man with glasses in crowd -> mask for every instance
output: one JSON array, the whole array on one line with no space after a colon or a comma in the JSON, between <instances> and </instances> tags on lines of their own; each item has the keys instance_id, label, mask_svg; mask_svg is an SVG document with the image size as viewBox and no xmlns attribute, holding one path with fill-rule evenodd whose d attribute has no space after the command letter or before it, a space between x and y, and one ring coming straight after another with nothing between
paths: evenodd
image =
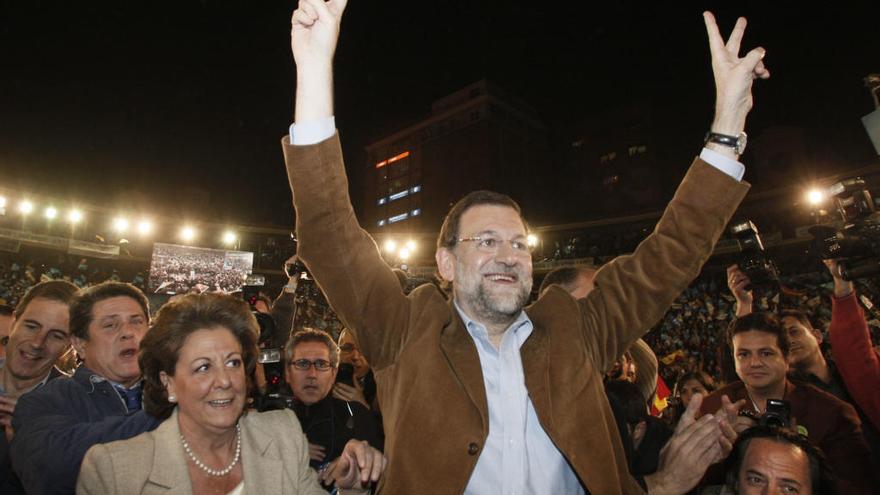
<instances>
[{"instance_id":1,"label":"man with glasses in crowd","mask_svg":"<svg viewBox=\"0 0 880 495\"><path fill-rule=\"evenodd\" d=\"M378 426L374 415L361 403L354 401L349 402L335 398L330 394L336 379L339 362L339 349L330 335L321 330L306 329L293 334L285 348L285 378L294 394L293 408L309 441L310 465L321 473L341 455L346 443L353 439L366 441L372 446L382 450Z\"/></svg>"}]
</instances>

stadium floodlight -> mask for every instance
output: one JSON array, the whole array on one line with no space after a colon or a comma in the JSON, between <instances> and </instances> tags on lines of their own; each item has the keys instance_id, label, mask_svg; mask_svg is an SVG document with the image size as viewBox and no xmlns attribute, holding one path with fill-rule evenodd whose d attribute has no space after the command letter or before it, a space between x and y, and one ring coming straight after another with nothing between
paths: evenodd
<instances>
[{"instance_id":1,"label":"stadium floodlight","mask_svg":"<svg viewBox=\"0 0 880 495\"><path fill-rule=\"evenodd\" d=\"M387 253L394 253L397 249L397 242L392 239L387 239L384 243L384 248Z\"/></svg>"},{"instance_id":2,"label":"stadium floodlight","mask_svg":"<svg viewBox=\"0 0 880 495\"><path fill-rule=\"evenodd\" d=\"M57 216L58 212L56 208L50 206L45 209L44 214L45 218L49 220L54 220Z\"/></svg>"},{"instance_id":3,"label":"stadium floodlight","mask_svg":"<svg viewBox=\"0 0 880 495\"><path fill-rule=\"evenodd\" d=\"M228 245L232 245L236 242L238 238L235 232L231 231L227 231L223 233L222 240L223 244Z\"/></svg>"},{"instance_id":4,"label":"stadium floodlight","mask_svg":"<svg viewBox=\"0 0 880 495\"><path fill-rule=\"evenodd\" d=\"M81 211L76 209L74 209L69 212L68 217L68 221L73 224L75 224L81 221L83 217L83 215Z\"/></svg>"},{"instance_id":5,"label":"stadium floodlight","mask_svg":"<svg viewBox=\"0 0 880 495\"><path fill-rule=\"evenodd\" d=\"M814 205L819 205L824 201L825 197L824 193L818 189L811 189L807 194L807 200L809 204Z\"/></svg>"},{"instance_id":6,"label":"stadium floodlight","mask_svg":"<svg viewBox=\"0 0 880 495\"><path fill-rule=\"evenodd\" d=\"M402 260L407 260L410 258L411 254L410 250L406 248L401 248L398 253L398 257Z\"/></svg>"},{"instance_id":7,"label":"stadium floodlight","mask_svg":"<svg viewBox=\"0 0 880 495\"><path fill-rule=\"evenodd\" d=\"M29 201L25 200L20 202L19 207L19 212L23 214L23 215L27 215L31 213L34 208L34 204Z\"/></svg>"},{"instance_id":8,"label":"stadium floodlight","mask_svg":"<svg viewBox=\"0 0 880 495\"><path fill-rule=\"evenodd\" d=\"M538 237L533 234L529 234L527 237L527 243L529 247L533 247L537 246L538 242Z\"/></svg>"},{"instance_id":9,"label":"stadium floodlight","mask_svg":"<svg viewBox=\"0 0 880 495\"><path fill-rule=\"evenodd\" d=\"M415 252L417 245L414 240L409 239L406 243L406 249L411 253Z\"/></svg>"},{"instance_id":10,"label":"stadium floodlight","mask_svg":"<svg viewBox=\"0 0 880 495\"><path fill-rule=\"evenodd\" d=\"M138 224L137 230L140 235L147 235L151 233L153 227L151 222L147 220L141 220Z\"/></svg>"},{"instance_id":11,"label":"stadium floodlight","mask_svg":"<svg viewBox=\"0 0 880 495\"><path fill-rule=\"evenodd\" d=\"M121 217L117 217L113 222L113 227L118 233L122 234L128 229L129 225L129 221L125 218Z\"/></svg>"},{"instance_id":12,"label":"stadium floodlight","mask_svg":"<svg viewBox=\"0 0 880 495\"><path fill-rule=\"evenodd\" d=\"M181 229L180 234L181 239L187 242L192 241L196 236L196 232L194 228L190 226L186 226Z\"/></svg>"}]
</instances>

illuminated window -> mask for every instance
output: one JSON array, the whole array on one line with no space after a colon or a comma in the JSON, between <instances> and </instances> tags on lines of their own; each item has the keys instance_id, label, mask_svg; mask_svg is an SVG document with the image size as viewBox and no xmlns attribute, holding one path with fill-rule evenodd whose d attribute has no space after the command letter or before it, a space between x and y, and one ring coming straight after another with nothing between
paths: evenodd
<instances>
[{"instance_id":1,"label":"illuminated window","mask_svg":"<svg viewBox=\"0 0 880 495\"><path fill-rule=\"evenodd\" d=\"M397 193L390 195L389 198L390 201L394 201L401 198L405 197L409 194L410 190L404 190Z\"/></svg>"},{"instance_id":2,"label":"illuminated window","mask_svg":"<svg viewBox=\"0 0 880 495\"><path fill-rule=\"evenodd\" d=\"M403 214L396 215L388 219L388 223L394 223L405 220L409 217L409 213L401 213Z\"/></svg>"},{"instance_id":3,"label":"illuminated window","mask_svg":"<svg viewBox=\"0 0 880 495\"><path fill-rule=\"evenodd\" d=\"M380 168L407 157L411 154L408 150L386 160L381 161L376 164L375 168L379 169Z\"/></svg>"}]
</instances>

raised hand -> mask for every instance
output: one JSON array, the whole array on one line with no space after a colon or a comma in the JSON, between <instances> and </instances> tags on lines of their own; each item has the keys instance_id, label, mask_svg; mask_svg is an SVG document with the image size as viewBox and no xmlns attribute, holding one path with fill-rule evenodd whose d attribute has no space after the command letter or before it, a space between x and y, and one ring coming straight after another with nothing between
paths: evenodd
<instances>
[{"instance_id":1,"label":"raised hand","mask_svg":"<svg viewBox=\"0 0 880 495\"><path fill-rule=\"evenodd\" d=\"M743 57L738 56L746 26L746 18L739 18L726 44L720 33L714 17L710 12L703 12L712 60L712 66L716 88L716 98L715 119L712 125L713 132L736 136L743 131L746 117L753 105L751 89L755 78L766 79L771 76L762 60L766 52L764 48L758 47L751 50Z\"/></svg>"},{"instance_id":2,"label":"raised hand","mask_svg":"<svg viewBox=\"0 0 880 495\"><path fill-rule=\"evenodd\" d=\"M822 260L832 276L834 284L834 296L838 298L845 297L854 291L854 284L850 281L845 280L842 275L838 261L833 259Z\"/></svg>"},{"instance_id":3,"label":"raised hand","mask_svg":"<svg viewBox=\"0 0 880 495\"><path fill-rule=\"evenodd\" d=\"M291 40L293 55L298 66L313 64L329 65L332 61L338 38L341 19L347 0L300 0L297 8L292 14Z\"/></svg>"},{"instance_id":4,"label":"raised hand","mask_svg":"<svg viewBox=\"0 0 880 495\"><path fill-rule=\"evenodd\" d=\"M736 316L743 316L752 313L753 296L752 291L746 289L751 282L747 275L743 271L739 269L738 265L732 265L727 268L727 280L728 288L734 296L737 303Z\"/></svg>"},{"instance_id":5,"label":"raised hand","mask_svg":"<svg viewBox=\"0 0 880 495\"><path fill-rule=\"evenodd\" d=\"M296 105L294 119L298 123L331 117L333 112L332 88L333 84L332 71L332 62L338 40L341 18L348 0L300 0L298 7L292 15L291 42L294 59L297 65Z\"/></svg>"}]
</instances>

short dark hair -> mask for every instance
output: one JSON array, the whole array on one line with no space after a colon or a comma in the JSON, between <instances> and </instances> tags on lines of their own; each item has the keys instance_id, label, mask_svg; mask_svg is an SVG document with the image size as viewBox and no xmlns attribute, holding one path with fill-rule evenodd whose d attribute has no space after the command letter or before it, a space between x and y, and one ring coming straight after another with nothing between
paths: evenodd
<instances>
[{"instance_id":1,"label":"short dark hair","mask_svg":"<svg viewBox=\"0 0 880 495\"><path fill-rule=\"evenodd\" d=\"M482 190L478 190L468 194L458 201L449 211L444 220L437 241L437 249L444 248L451 249L456 245L460 236L460 221L465 212L474 206L488 205L503 206L512 208L521 216L521 210L519 206L513 199L506 195L492 191ZM524 219L523 224L528 228Z\"/></svg>"},{"instance_id":2,"label":"short dark hair","mask_svg":"<svg viewBox=\"0 0 880 495\"><path fill-rule=\"evenodd\" d=\"M295 348L301 343L310 342L316 342L324 344L328 348L331 365L335 368L339 366L339 348L337 344L326 331L310 328L304 328L291 336L286 345L284 355L286 365L291 362Z\"/></svg>"},{"instance_id":3,"label":"short dark hair","mask_svg":"<svg viewBox=\"0 0 880 495\"><path fill-rule=\"evenodd\" d=\"M52 300L69 305L79 289L73 284L63 280L51 280L38 283L30 288L20 300L12 313L15 318L19 318L25 311L28 305L35 299L39 298Z\"/></svg>"},{"instance_id":4,"label":"short dark hair","mask_svg":"<svg viewBox=\"0 0 880 495\"><path fill-rule=\"evenodd\" d=\"M0 316L13 316L14 314L14 309L13 307L8 305L4 304L0 305Z\"/></svg>"},{"instance_id":5,"label":"short dark hair","mask_svg":"<svg viewBox=\"0 0 880 495\"><path fill-rule=\"evenodd\" d=\"M142 291L133 285L127 283L113 282L106 282L81 290L73 299L70 304L70 327L71 335L83 340L89 340L88 328L92 321L93 316L92 312L94 305L103 300L118 297L129 297L138 303L143 311L145 317L149 320L149 301Z\"/></svg>"},{"instance_id":6,"label":"short dark hair","mask_svg":"<svg viewBox=\"0 0 880 495\"><path fill-rule=\"evenodd\" d=\"M808 457L811 492L824 495L836 493L833 475L822 451L811 443L807 438L787 430L773 426L759 425L750 428L741 433L725 463L726 469L726 481L728 486L738 490L739 472L750 444L754 439L765 438L775 442L793 445L805 453Z\"/></svg>"},{"instance_id":7,"label":"short dark hair","mask_svg":"<svg viewBox=\"0 0 880 495\"><path fill-rule=\"evenodd\" d=\"M686 372L677 380L674 387L673 396L678 398L680 395L681 389L688 380L696 380L709 392L713 392L716 388L715 382L711 376L702 371L696 370L697 371Z\"/></svg>"},{"instance_id":8,"label":"short dark hair","mask_svg":"<svg viewBox=\"0 0 880 495\"><path fill-rule=\"evenodd\" d=\"M797 321L808 329L812 330L814 328L808 316L802 311L794 309L785 309L779 312L779 317L780 321L786 317L790 317L796 319Z\"/></svg>"},{"instance_id":9,"label":"short dark hair","mask_svg":"<svg viewBox=\"0 0 880 495\"><path fill-rule=\"evenodd\" d=\"M776 335L778 346L784 357L787 358L790 350L790 341L788 335L783 329L780 320L775 314L768 312L755 312L734 319L728 328L728 339L733 350L733 338L736 334L751 331L759 331Z\"/></svg>"},{"instance_id":10,"label":"short dark hair","mask_svg":"<svg viewBox=\"0 0 880 495\"><path fill-rule=\"evenodd\" d=\"M540 296L551 285L558 285L567 291L571 292L578 278L582 275L595 269L584 266L567 266L565 267L559 267L552 270L546 274L539 288L538 293Z\"/></svg>"},{"instance_id":11,"label":"short dark hair","mask_svg":"<svg viewBox=\"0 0 880 495\"><path fill-rule=\"evenodd\" d=\"M242 346L242 356L248 381L248 391L251 387L250 376L256 364L258 352L256 343L259 330L257 322L246 302L232 296L213 293L188 294L164 305L157 314L152 326L141 341L138 362L144 377L143 401L146 412L159 419L167 419L175 406L168 401L167 391L160 378L161 371L173 377L181 349L190 335L201 329L228 329Z\"/></svg>"}]
</instances>

